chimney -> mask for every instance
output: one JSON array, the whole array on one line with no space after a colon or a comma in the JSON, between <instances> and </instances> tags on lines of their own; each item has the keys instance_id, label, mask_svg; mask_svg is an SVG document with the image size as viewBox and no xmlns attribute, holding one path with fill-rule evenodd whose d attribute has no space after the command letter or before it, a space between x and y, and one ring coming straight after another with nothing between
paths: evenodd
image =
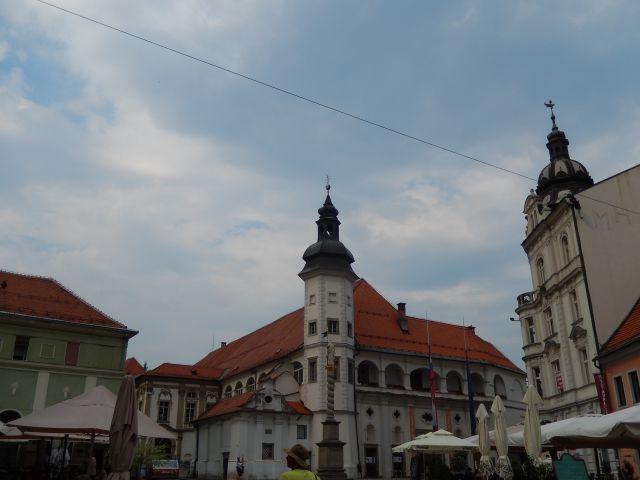
<instances>
[{"instance_id":1,"label":"chimney","mask_svg":"<svg viewBox=\"0 0 640 480\"><path fill-rule=\"evenodd\" d=\"M397 304L398 313L398 317L397 322L400 328L405 335L409 333L408 323L406 317L406 303L402 302Z\"/></svg>"},{"instance_id":2,"label":"chimney","mask_svg":"<svg viewBox=\"0 0 640 480\"><path fill-rule=\"evenodd\" d=\"M227 343L228 342L223 341L222 343L221 341L221 348L226 347Z\"/></svg>"}]
</instances>

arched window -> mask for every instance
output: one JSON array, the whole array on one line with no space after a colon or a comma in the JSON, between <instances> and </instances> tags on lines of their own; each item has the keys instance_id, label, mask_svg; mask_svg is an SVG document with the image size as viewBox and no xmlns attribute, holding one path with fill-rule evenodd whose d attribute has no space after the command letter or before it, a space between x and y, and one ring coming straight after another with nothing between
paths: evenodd
<instances>
[{"instance_id":1,"label":"arched window","mask_svg":"<svg viewBox=\"0 0 640 480\"><path fill-rule=\"evenodd\" d=\"M242 394L243 390L243 385L241 381L238 381L235 386L234 393L235 396Z\"/></svg>"},{"instance_id":2,"label":"arched window","mask_svg":"<svg viewBox=\"0 0 640 480\"><path fill-rule=\"evenodd\" d=\"M208 392L206 398L206 409L207 411L214 406L217 400L216 395L216 394L212 392Z\"/></svg>"},{"instance_id":3,"label":"arched window","mask_svg":"<svg viewBox=\"0 0 640 480\"><path fill-rule=\"evenodd\" d=\"M168 390L164 390L159 393L158 399L158 411L157 422L163 424L169 423L170 412L171 404L171 394Z\"/></svg>"},{"instance_id":4,"label":"arched window","mask_svg":"<svg viewBox=\"0 0 640 480\"><path fill-rule=\"evenodd\" d=\"M494 391L495 395L498 395L504 399L508 398L507 397L507 394L505 384L502 378L498 375L497 374L494 378Z\"/></svg>"},{"instance_id":5,"label":"arched window","mask_svg":"<svg viewBox=\"0 0 640 480\"><path fill-rule=\"evenodd\" d=\"M366 428L365 435L365 441L368 443L376 443L376 432L375 428L372 424L368 424Z\"/></svg>"},{"instance_id":6,"label":"arched window","mask_svg":"<svg viewBox=\"0 0 640 480\"><path fill-rule=\"evenodd\" d=\"M232 395L232 389L231 385L229 385L225 388L223 397L226 398L230 398Z\"/></svg>"},{"instance_id":7,"label":"arched window","mask_svg":"<svg viewBox=\"0 0 640 480\"><path fill-rule=\"evenodd\" d=\"M449 393L462 394L462 381L461 377L456 371L451 371L446 375L447 391Z\"/></svg>"},{"instance_id":8,"label":"arched window","mask_svg":"<svg viewBox=\"0 0 640 480\"><path fill-rule=\"evenodd\" d=\"M404 388L404 375L402 369L396 364L389 364L385 369L385 382L387 388Z\"/></svg>"},{"instance_id":9,"label":"arched window","mask_svg":"<svg viewBox=\"0 0 640 480\"><path fill-rule=\"evenodd\" d=\"M195 418L197 410L197 392L189 392L186 394L185 401L184 421L186 425L187 424L191 423L194 418Z\"/></svg>"},{"instance_id":10,"label":"arched window","mask_svg":"<svg viewBox=\"0 0 640 480\"><path fill-rule=\"evenodd\" d=\"M368 361L362 361L358 366L358 374L357 379L359 384L363 385L372 386L378 386L378 370L376 366L372 362Z\"/></svg>"},{"instance_id":11,"label":"arched window","mask_svg":"<svg viewBox=\"0 0 640 480\"><path fill-rule=\"evenodd\" d=\"M253 377L251 377L247 380L246 387L246 391L251 392L255 391L255 381Z\"/></svg>"},{"instance_id":12,"label":"arched window","mask_svg":"<svg viewBox=\"0 0 640 480\"><path fill-rule=\"evenodd\" d=\"M292 366L293 368L293 374L295 381L299 384L297 385L302 385L303 381L303 367L301 363L299 362L293 362Z\"/></svg>"},{"instance_id":13,"label":"arched window","mask_svg":"<svg viewBox=\"0 0 640 480\"><path fill-rule=\"evenodd\" d=\"M471 373L471 383L474 395L480 395L485 396L485 389L484 385L485 383L483 378L480 374L476 373Z\"/></svg>"},{"instance_id":14,"label":"arched window","mask_svg":"<svg viewBox=\"0 0 640 480\"><path fill-rule=\"evenodd\" d=\"M563 235L561 238L561 245L564 263L565 265L569 263L571 259L571 255L569 247L569 243L567 235Z\"/></svg>"},{"instance_id":15,"label":"arched window","mask_svg":"<svg viewBox=\"0 0 640 480\"><path fill-rule=\"evenodd\" d=\"M412 390L425 391L430 391L431 387L431 383L430 372L429 368L420 368L412 371L410 375L410 385ZM434 371L433 383L436 391L439 391L439 377Z\"/></svg>"},{"instance_id":16,"label":"arched window","mask_svg":"<svg viewBox=\"0 0 640 480\"><path fill-rule=\"evenodd\" d=\"M538 275L539 282L539 286L545 283L546 279L545 273L544 262L542 258L539 258L536 263Z\"/></svg>"}]
</instances>

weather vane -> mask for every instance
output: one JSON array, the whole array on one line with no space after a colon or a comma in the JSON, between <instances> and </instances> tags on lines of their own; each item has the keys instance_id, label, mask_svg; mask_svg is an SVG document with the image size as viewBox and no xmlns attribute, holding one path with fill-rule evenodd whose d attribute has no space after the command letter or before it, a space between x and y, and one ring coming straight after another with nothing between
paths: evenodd
<instances>
[{"instance_id":1,"label":"weather vane","mask_svg":"<svg viewBox=\"0 0 640 480\"><path fill-rule=\"evenodd\" d=\"M558 128L555 122L556 117L555 116L553 109L555 105L552 100L548 100L550 101L544 103L546 107L550 108L551 112L551 117L553 126L552 127L553 130L557 130Z\"/></svg>"},{"instance_id":2,"label":"weather vane","mask_svg":"<svg viewBox=\"0 0 640 480\"><path fill-rule=\"evenodd\" d=\"M326 187L325 187L327 191L328 193L331 187L330 184L330 178L327 174L326 177Z\"/></svg>"}]
</instances>

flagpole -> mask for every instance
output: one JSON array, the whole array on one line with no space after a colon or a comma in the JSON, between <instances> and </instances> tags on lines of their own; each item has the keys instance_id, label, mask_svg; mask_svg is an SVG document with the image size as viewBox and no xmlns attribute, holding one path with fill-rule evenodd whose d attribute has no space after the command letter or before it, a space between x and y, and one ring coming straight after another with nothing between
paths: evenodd
<instances>
[{"instance_id":1,"label":"flagpole","mask_svg":"<svg viewBox=\"0 0 640 480\"><path fill-rule=\"evenodd\" d=\"M467 380L468 400L469 414L471 435L476 435L476 424L474 403L473 396L473 389L470 370L469 363L468 351L467 334L467 328L465 325L464 316L463 319L464 348L465 352L465 363Z\"/></svg>"},{"instance_id":2,"label":"flagpole","mask_svg":"<svg viewBox=\"0 0 640 480\"><path fill-rule=\"evenodd\" d=\"M428 314L429 313L425 312L425 316L427 331L428 350L429 366L429 373L430 387L432 412L432 421L433 431L438 431L438 417L435 392L435 373L433 368L432 359L432 354L431 345L429 323Z\"/></svg>"}]
</instances>

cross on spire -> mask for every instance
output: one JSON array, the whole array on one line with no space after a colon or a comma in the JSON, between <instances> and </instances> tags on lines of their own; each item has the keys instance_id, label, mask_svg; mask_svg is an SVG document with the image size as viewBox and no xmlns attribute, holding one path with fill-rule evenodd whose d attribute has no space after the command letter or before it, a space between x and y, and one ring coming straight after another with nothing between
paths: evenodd
<instances>
[{"instance_id":1,"label":"cross on spire","mask_svg":"<svg viewBox=\"0 0 640 480\"><path fill-rule=\"evenodd\" d=\"M552 126L552 130L554 131L558 130L558 128L555 121L556 119L553 109L555 105L552 100L548 100L550 101L544 103L546 107L550 108L551 112Z\"/></svg>"}]
</instances>

